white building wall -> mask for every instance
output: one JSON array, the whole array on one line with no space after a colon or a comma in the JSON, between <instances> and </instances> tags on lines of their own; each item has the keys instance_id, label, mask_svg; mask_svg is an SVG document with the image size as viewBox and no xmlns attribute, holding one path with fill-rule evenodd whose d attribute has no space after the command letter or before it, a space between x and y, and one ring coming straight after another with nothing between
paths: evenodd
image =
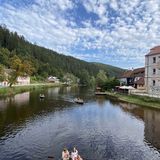
<instances>
[{"instance_id":1,"label":"white building wall","mask_svg":"<svg viewBox=\"0 0 160 160\"><path fill-rule=\"evenodd\" d=\"M6 87L10 85L9 84L8 81L2 81L4 82L0 82L0 86L2 87Z\"/></svg>"},{"instance_id":2,"label":"white building wall","mask_svg":"<svg viewBox=\"0 0 160 160\"><path fill-rule=\"evenodd\" d=\"M30 77L29 76L25 76L23 77L19 76L17 79L18 86L19 85L25 85L30 84Z\"/></svg>"},{"instance_id":3,"label":"white building wall","mask_svg":"<svg viewBox=\"0 0 160 160\"><path fill-rule=\"evenodd\" d=\"M149 94L153 94L160 95L160 52L159 54L147 56L145 58L145 83L146 89ZM153 57L157 58L156 59L156 63L153 62ZM153 69L155 69L155 73L154 74ZM155 81L155 85L154 86L153 81Z\"/></svg>"}]
</instances>

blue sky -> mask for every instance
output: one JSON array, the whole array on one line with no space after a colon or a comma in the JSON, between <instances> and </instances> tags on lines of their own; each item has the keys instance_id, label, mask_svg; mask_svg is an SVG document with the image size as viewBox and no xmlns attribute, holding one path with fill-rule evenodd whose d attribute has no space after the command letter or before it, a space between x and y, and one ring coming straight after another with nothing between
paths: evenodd
<instances>
[{"instance_id":1,"label":"blue sky","mask_svg":"<svg viewBox=\"0 0 160 160\"><path fill-rule=\"evenodd\" d=\"M100 62L128 69L144 66L144 55L148 53L150 48L160 44L160 0L0 0L0 24L5 24L11 31L15 31L24 36L29 41L64 54L69 55L88 61Z\"/></svg>"}]
</instances>

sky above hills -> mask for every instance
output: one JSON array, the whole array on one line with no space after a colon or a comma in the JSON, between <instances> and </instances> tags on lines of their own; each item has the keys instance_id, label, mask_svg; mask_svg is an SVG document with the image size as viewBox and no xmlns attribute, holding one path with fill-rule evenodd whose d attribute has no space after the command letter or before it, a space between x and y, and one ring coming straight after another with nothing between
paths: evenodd
<instances>
[{"instance_id":1,"label":"sky above hills","mask_svg":"<svg viewBox=\"0 0 160 160\"><path fill-rule=\"evenodd\" d=\"M160 44L160 0L0 0L0 24L5 24L11 31L15 31L24 36L28 40L39 45L52 49L58 52L88 61L100 62L124 68L132 68L144 66L144 55L148 53L150 48Z\"/></svg>"}]
</instances>

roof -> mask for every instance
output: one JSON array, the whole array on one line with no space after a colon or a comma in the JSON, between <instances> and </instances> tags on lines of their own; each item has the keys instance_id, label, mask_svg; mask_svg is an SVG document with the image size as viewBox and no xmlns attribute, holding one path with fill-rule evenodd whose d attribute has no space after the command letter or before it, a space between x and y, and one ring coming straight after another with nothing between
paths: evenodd
<instances>
[{"instance_id":1,"label":"roof","mask_svg":"<svg viewBox=\"0 0 160 160\"><path fill-rule=\"evenodd\" d=\"M137 68L133 70L133 73L136 74L141 72L145 72L145 68L143 67L139 68Z\"/></svg>"},{"instance_id":2,"label":"roof","mask_svg":"<svg viewBox=\"0 0 160 160\"><path fill-rule=\"evenodd\" d=\"M134 77L144 77L145 72L145 68L143 66L142 68L138 68L133 70Z\"/></svg>"},{"instance_id":3,"label":"roof","mask_svg":"<svg viewBox=\"0 0 160 160\"><path fill-rule=\"evenodd\" d=\"M138 76L139 77L143 77L144 76L145 68L143 67L139 68L137 68L133 70L129 70L124 72L121 77L122 78L129 78Z\"/></svg>"},{"instance_id":4,"label":"roof","mask_svg":"<svg viewBox=\"0 0 160 160\"><path fill-rule=\"evenodd\" d=\"M48 81L58 81L59 79L58 78L54 76L50 76L49 78L48 76Z\"/></svg>"},{"instance_id":5,"label":"roof","mask_svg":"<svg viewBox=\"0 0 160 160\"><path fill-rule=\"evenodd\" d=\"M57 79L57 77L53 76L49 76L48 79Z\"/></svg>"},{"instance_id":6,"label":"roof","mask_svg":"<svg viewBox=\"0 0 160 160\"><path fill-rule=\"evenodd\" d=\"M141 77L140 79L133 83L140 85L144 85L144 77Z\"/></svg>"},{"instance_id":7,"label":"roof","mask_svg":"<svg viewBox=\"0 0 160 160\"><path fill-rule=\"evenodd\" d=\"M120 78L127 78L131 77L133 73L132 70L127 70L129 71L125 71Z\"/></svg>"},{"instance_id":8,"label":"roof","mask_svg":"<svg viewBox=\"0 0 160 160\"><path fill-rule=\"evenodd\" d=\"M152 48L151 48L149 53L146 55L144 56L150 56L160 54L160 46L156 46Z\"/></svg>"}]
</instances>

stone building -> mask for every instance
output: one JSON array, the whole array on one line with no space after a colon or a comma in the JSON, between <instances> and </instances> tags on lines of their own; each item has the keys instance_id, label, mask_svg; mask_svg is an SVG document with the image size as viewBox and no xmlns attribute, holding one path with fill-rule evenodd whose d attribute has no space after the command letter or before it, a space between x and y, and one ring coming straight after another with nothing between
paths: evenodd
<instances>
[{"instance_id":1,"label":"stone building","mask_svg":"<svg viewBox=\"0 0 160 160\"><path fill-rule=\"evenodd\" d=\"M149 50L151 51L146 55L145 56L145 84L147 93L154 95L160 95L160 46L157 46L155 47Z\"/></svg>"}]
</instances>

